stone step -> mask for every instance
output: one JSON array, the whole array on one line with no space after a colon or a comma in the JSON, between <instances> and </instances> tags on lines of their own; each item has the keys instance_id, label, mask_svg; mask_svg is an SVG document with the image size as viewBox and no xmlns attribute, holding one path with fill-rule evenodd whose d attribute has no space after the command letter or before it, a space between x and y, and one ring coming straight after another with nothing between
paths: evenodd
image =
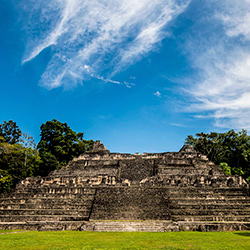
<instances>
[{"instance_id":1,"label":"stone step","mask_svg":"<svg viewBox=\"0 0 250 250\"><path fill-rule=\"evenodd\" d=\"M168 193L171 194L176 195L174 194L179 194L179 193L188 195L189 194L207 194L207 195L211 194L216 195L216 194L221 195L226 195L245 194L245 193L244 189L238 189L234 190L226 189L214 189L208 188L199 190L199 187L198 187L195 189L191 188L189 189L182 187L175 187L175 189L168 189Z\"/></svg>"},{"instance_id":2,"label":"stone step","mask_svg":"<svg viewBox=\"0 0 250 250\"><path fill-rule=\"evenodd\" d=\"M224 203L222 202L231 203L239 203L246 204L250 203L250 201L249 197L237 197L233 198L221 197L221 199L215 198L205 197L207 198L201 197L193 197L191 198L185 197L180 198L182 199L178 198L173 198L171 199L171 203L176 204L182 204L191 203L189 204L198 203L202 203L206 202L215 203Z\"/></svg>"},{"instance_id":3,"label":"stone step","mask_svg":"<svg viewBox=\"0 0 250 250\"><path fill-rule=\"evenodd\" d=\"M92 197L95 195L93 194L65 194L67 193L62 194L56 193L58 194L48 193L39 193L33 194L25 193L27 194L21 193L15 193L15 194L7 196L2 196L1 195L0 200L11 199L19 199L36 198L58 198L72 199L85 197L87 198Z\"/></svg>"},{"instance_id":4,"label":"stone step","mask_svg":"<svg viewBox=\"0 0 250 250\"><path fill-rule=\"evenodd\" d=\"M84 203L67 203L63 204L53 203L29 203L11 204L7 204L9 203L4 204L0 204L0 210L5 209L57 209L59 208L67 210L68 209L74 209L85 208L89 208L92 206L92 202L86 202Z\"/></svg>"},{"instance_id":5,"label":"stone step","mask_svg":"<svg viewBox=\"0 0 250 250\"><path fill-rule=\"evenodd\" d=\"M18 222L37 221L46 221L44 222L51 221L84 221L88 220L88 216L76 216L58 215L17 215L0 215L0 222Z\"/></svg>"},{"instance_id":6,"label":"stone step","mask_svg":"<svg viewBox=\"0 0 250 250\"><path fill-rule=\"evenodd\" d=\"M196 231L207 232L226 231L246 231L250 230L250 222L221 222L223 221L217 222L212 222L206 221L208 222L200 221L189 222L183 221L178 221L178 224L177 222L180 231Z\"/></svg>"},{"instance_id":7,"label":"stone step","mask_svg":"<svg viewBox=\"0 0 250 250\"><path fill-rule=\"evenodd\" d=\"M27 192L27 186L29 191L30 192L34 191L34 192L46 190L56 189L60 190L59 189L71 190L69 189L80 189L86 192L93 192L94 190L95 189L91 187L78 185L74 184L75 185L69 184L65 184L61 185L60 183L42 183L44 184L34 185L25 186L25 185L18 186L18 188L13 191L18 192L18 191L23 192Z\"/></svg>"},{"instance_id":8,"label":"stone step","mask_svg":"<svg viewBox=\"0 0 250 250\"><path fill-rule=\"evenodd\" d=\"M53 231L72 230L80 230L81 226L87 221L30 221L26 222L0 222L0 230L30 230L49 231Z\"/></svg>"},{"instance_id":9,"label":"stone step","mask_svg":"<svg viewBox=\"0 0 250 250\"><path fill-rule=\"evenodd\" d=\"M250 215L240 216L242 215L226 216L215 216L211 215L197 216L193 215L195 216L175 215L171 216L171 217L173 221L187 221L191 222L196 221L201 221L205 222L210 221L218 222L222 221L229 222L250 222Z\"/></svg>"},{"instance_id":10,"label":"stone step","mask_svg":"<svg viewBox=\"0 0 250 250\"><path fill-rule=\"evenodd\" d=\"M190 210L186 209L173 209L169 211L172 216L180 215L193 216L203 216L207 215L214 216L246 216L250 215L250 209L246 210L247 209L236 210L238 209L230 209L226 210L220 209L194 209Z\"/></svg>"},{"instance_id":11,"label":"stone step","mask_svg":"<svg viewBox=\"0 0 250 250\"><path fill-rule=\"evenodd\" d=\"M238 206L244 206L249 207L250 203L249 201L239 200L234 201L222 200L180 200L172 201L172 200L168 202L169 207L170 206L204 206L222 206L222 207L227 205Z\"/></svg>"},{"instance_id":12,"label":"stone step","mask_svg":"<svg viewBox=\"0 0 250 250\"><path fill-rule=\"evenodd\" d=\"M226 199L246 199L250 200L245 194L233 194L227 195L221 194L223 195L217 194L185 194L180 193L176 194L170 194L166 195L167 198L173 200L191 199L219 199L217 200Z\"/></svg>"},{"instance_id":13,"label":"stone step","mask_svg":"<svg viewBox=\"0 0 250 250\"><path fill-rule=\"evenodd\" d=\"M77 188L68 189L68 188L63 189L61 188L52 188L54 189L46 190L37 190L33 192L33 191L29 189L21 190L17 190L14 195L21 197L28 197L36 195L37 196L42 195L53 196L51 195L66 196L64 197L72 196L89 195L93 195L95 194L95 190L88 191L84 190L85 189L80 190ZM24 191L27 190L29 191Z\"/></svg>"},{"instance_id":14,"label":"stone step","mask_svg":"<svg viewBox=\"0 0 250 250\"><path fill-rule=\"evenodd\" d=\"M88 216L90 211L90 209L81 209L73 210L55 209L14 209L7 209L3 210L0 210L0 215L61 215L84 216Z\"/></svg>"},{"instance_id":15,"label":"stone step","mask_svg":"<svg viewBox=\"0 0 250 250\"><path fill-rule=\"evenodd\" d=\"M104 231L108 232L111 231L115 232L124 231L129 231L146 232L164 232L164 228L162 226L162 228L150 226L146 227L140 226L130 227L132 226L126 227L128 228L121 226L122 227L113 226L109 225L111 226L95 226L94 232L100 232Z\"/></svg>"},{"instance_id":16,"label":"stone step","mask_svg":"<svg viewBox=\"0 0 250 250\"><path fill-rule=\"evenodd\" d=\"M87 193L83 191L82 192L77 190L78 189L76 189L71 191L65 190L54 190L46 192L40 192L36 195L39 197L40 196L45 196L47 197L52 196L65 197L69 197L73 196L74 197L86 195L94 195L95 193L96 192L91 192Z\"/></svg>"},{"instance_id":17,"label":"stone step","mask_svg":"<svg viewBox=\"0 0 250 250\"><path fill-rule=\"evenodd\" d=\"M0 199L0 204L15 204L34 203L45 203L64 204L75 203L79 203L92 202L94 198L94 196L90 196L92 197L87 197L71 198L65 199L67 198L61 199L63 198L54 197L44 198L46 197L36 198L17 198L11 199L13 198Z\"/></svg>"},{"instance_id":18,"label":"stone step","mask_svg":"<svg viewBox=\"0 0 250 250\"><path fill-rule=\"evenodd\" d=\"M181 169L181 168L178 169L174 167L169 165L170 166L162 167L158 168L158 175L166 178L167 179L175 178L177 176L185 177L190 178L194 177L193 180L195 180L197 175L207 177L209 173L209 170L207 169L195 169L194 167L190 166L186 166L185 169ZM226 177L221 173L219 175L219 172L217 176L221 176L219 177L224 178Z\"/></svg>"},{"instance_id":19,"label":"stone step","mask_svg":"<svg viewBox=\"0 0 250 250\"><path fill-rule=\"evenodd\" d=\"M242 190L237 190L233 191L227 190L220 191L222 190L214 191L210 190L198 192L194 190L190 190L190 191L179 189L174 191L172 190L168 192L170 196L171 195L175 196L178 195L187 195L185 196L194 195L198 195L196 196L202 195L207 196L211 195L220 196L243 196L241 195L246 196L248 195Z\"/></svg>"},{"instance_id":20,"label":"stone step","mask_svg":"<svg viewBox=\"0 0 250 250\"><path fill-rule=\"evenodd\" d=\"M199 193L206 192L220 193L229 192L244 192L244 189L241 187L212 187L208 186L202 187L204 186L198 187L188 186L184 186L179 188L184 192L188 192L186 193L193 192ZM173 192L178 193L179 190L173 187L169 187L169 191Z\"/></svg>"},{"instance_id":21,"label":"stone step","mask_svg":"<svg viewBox=\"0 0 250 250\"><path fill-rule=\"evenodd\" d=\"M155 220L153 219L162 220L168 220L170 217L169 213L166 209L166 213L160 213L151 215L153 214L151 213L136 213L129 211L121 211L121 212L117 210L118 211L112 211L112 213L107 212L109 211L104 211L92 212L90 218L95 220L99 220L103 219L108 220L151 220L149 219Z\"/></svg>"},{"instance_id":22,"label":"stone step","mask_svg":"<svg viewBox=\"0 0 250 250\"><path fill-rule=\"evenodd\" d=\"M0 230L26 230L28 229L24 226L26 226L26 222L19 222L21 221L15 222L1 222L0 220ZM30 230L29 228L28 230ZM36 230L35 228L34 230Z\"/></svg>"},{"instance_id":23,"label":"stone step","mask_svg":"<svg viewBox=\"0 0 250 250\"><path fill-rule=\"evenodd\" d=\"M121 207L113 207L112 210L112 214L110 215L119 214L125 214L129 215L142 214L150 213L156 215L154 214L162 215L164 216L168 214L168 208L167 206L161 209L161 211L156 211L152 209L152 207L141 208L128 206L125 206ZM106 214L110 214L110 210L106 208L108 207L102 206L98 206L98 208L94 209L93 213L99 214L101 213Z\"/></svg>"},{"instance_id":24,"label":"stone step","mask_svg":"<svg viewBox=\"0 0 250 250\"><path fill-rule=\"evenodd\" d=\"M94 196L94 194L66 194L54 193L56 194L50 193L52 194L46 193L42 193L35 195L34 198L56 198L73 199L78 199L83 197L90 198Z\"/></svg>"},{"instance_id":25,"label":"stone step","mask_svg":"<svg viewBox=\"0 0 250 250\"><path fill-rule=\"evenodd\" d=\"M35 203L25 203L23 204L4 204L0 205L0 210L5 209L62 209L66 210L75 209L87 209L91 207L92 205L93 204L79 203L73 204L75 203L63 205L64 204L53 204Z\"/></svg>"},{"instance_id":26,"label":"stone step","mask_svg":"<svg viewBox=\"0 0 250 250\"><path fill-rule=\"evenodd\" d=\"M213 209L224 210L241 209L248 210L250 213L250 204L246 204L243 206L240 204L227 203L219 204L207 204L205 201L204 203L198 204L170 204L169 207L172 210L178 209L189 210L200 210Z\"/></svg>"},{"instance_id":27,"label":"stone step","mask_svg":"<svg viewBox=\"0 0 250 250\"><path fill-rule=\"evenodd\" d=\"M98 232L103 231L111 231L115 232L122 231L124 232L129 231L150 232L162 232L166 231L166 227L171 226L172 226L172 222L170 221L161 221L163 222L157 221L108 221L95 221L93 222L94 226L94 231Z\"/></svg>"},{"instance_id":28,"label":"stone step","mask_svg":"<svg viewBox=\"0 0 250 250\"><path fill-rule=\"evenodd\" d=\"M159 167L157 168L158 172L157 171L158 175L166 176L166 178L170 178L174 177L174 179L177 175L181 177L194 177L198 176L199 177L204 176L209 177L209 169L196 169L195 167L186 165L186 167L184 168L177 168L172 165L168 165L166 166ZM217 176L222 176L225 178L223 174L219 173L217 173Z\"/></svg>"}]
</instances>

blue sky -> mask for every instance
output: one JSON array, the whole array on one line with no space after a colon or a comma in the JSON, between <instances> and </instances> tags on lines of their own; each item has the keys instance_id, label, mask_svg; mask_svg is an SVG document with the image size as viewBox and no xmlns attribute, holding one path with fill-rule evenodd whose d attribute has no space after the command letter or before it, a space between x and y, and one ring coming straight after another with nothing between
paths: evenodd
<instances>
[{"instance_id":1,"label":"blue sky","mask_svg":"<svg viewBox=\"0 0 250 250\"><path fill-rule=\"evenodd\" d=\"M250 4L250 0L226 0L222 1L208 0L67 0L1 0L0 8L0 122L11 119L17 122L22 131L30 134L39 142L40 125L48 120L55 119L68 123L73 130L84 133L86 139L100 139L112 152L152 152L177 151L182 146L187 135L196 133L214 131L221 132L231 129L250 129Z\"/></svg>"}]
</instances>

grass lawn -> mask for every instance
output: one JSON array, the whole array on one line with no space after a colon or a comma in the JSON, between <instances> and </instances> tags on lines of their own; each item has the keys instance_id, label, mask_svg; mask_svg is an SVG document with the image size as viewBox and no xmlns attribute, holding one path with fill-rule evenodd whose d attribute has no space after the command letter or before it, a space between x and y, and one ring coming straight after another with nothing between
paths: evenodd
<instances>
[{"instance_id":1,"label":"grass lawn","mask_svg":"<svg viewBox=\"0 0 250 250\"><path fill-rule=\"evenodd\" d=\"M0 250L22 250L26 249L39 250L51 249L55 250L78 249L84 250L91 249L154 249L196 249L194 250L202 249L207 250L212 249L217 250L250 249L250 232L212 232L208 233L198 232L168 232L164 233L132 232L87 232L71 231L49 232L39 232L35 231L27 232L21 232L15 233L7 231L0 231Z\"/></svg>"}]
</instances>

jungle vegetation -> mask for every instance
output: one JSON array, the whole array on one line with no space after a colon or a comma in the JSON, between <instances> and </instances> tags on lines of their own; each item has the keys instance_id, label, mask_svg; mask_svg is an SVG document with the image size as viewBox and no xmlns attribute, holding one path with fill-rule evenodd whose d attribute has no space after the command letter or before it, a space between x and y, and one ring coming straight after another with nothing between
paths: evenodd
<instances>
[{"instance_id":1,"label":"jungle vegetation","mask_svg":"<svg viewBox=\"0 0 250 250\"><path fill-rule=\"evenodd\" d=\"M39 176L46 176L49 172L68 164L66 163L88 150L90 150L93 143L93 140L83 140L83 132L77 133L70 128L67 123L63 123L55 119L42 124L40 128L41 132L40 134L41 138L37 146L30 135L23 133L15 122L11 120L3 122L0 126L0 193L8 192L21 180L27 177Z\"/></svg>"}]
</instances>

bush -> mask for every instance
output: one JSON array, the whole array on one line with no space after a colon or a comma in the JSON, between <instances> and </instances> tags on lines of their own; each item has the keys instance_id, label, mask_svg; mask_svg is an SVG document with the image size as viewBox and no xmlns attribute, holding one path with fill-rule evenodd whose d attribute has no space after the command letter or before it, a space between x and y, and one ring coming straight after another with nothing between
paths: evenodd
<instances>
[{"instance_id":1,"label":"bush","mask_svg":"<svg viewBox=\"0 0 250 250\"><path fill-rule=\"evenodd\" d=\"M231 175L231 169L229 165L227 163L223 162L221 164L220 162L220 167L224 172L226 175Z\"/></svg>"}]
</instances>

